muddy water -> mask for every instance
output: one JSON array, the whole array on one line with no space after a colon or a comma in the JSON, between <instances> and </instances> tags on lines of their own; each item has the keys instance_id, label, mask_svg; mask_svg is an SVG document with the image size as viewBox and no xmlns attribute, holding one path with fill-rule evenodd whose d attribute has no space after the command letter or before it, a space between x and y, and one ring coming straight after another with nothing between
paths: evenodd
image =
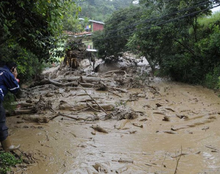
<instances>
[{"instance_id":1,"label":"muddy water","mask_svg":"<svg viewBox=\"0 0 220 174\"><path fill-rule=\"evenodd\" d=\"M79 121L73 120L62 117L58 117L52 121L44 124L30 123L18 123L21 117L9 117L7 121L10 128L10 132L13 142L21 144L21 150L31 155L35 162L23 168L19 167L14 169L14 173L40 174L66 174L109 173L140 174L149 174L154 173L167 174L174 173L176 170L178 174L213 174L220 173L220 131L219 126L220 98L212 91L200 86L192 86L178 83L157 81L152 88L140 89L132 89L121 98L114 96L114 100L117 102L126 100L130 94L140 93L138 100L126 102L126 106L138 111L144 112L144 114L133 120ZM90 127L93 125L98 125L107 131L107 134L95 131Z\"/></svg>"}]
</instances>

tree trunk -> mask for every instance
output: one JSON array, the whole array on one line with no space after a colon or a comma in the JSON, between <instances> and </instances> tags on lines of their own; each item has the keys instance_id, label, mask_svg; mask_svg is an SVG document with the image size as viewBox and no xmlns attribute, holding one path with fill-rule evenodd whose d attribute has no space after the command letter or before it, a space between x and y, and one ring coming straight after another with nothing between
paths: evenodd
<instances>
[{"instance_id":1,"label":"tree trunk","mask_svg":"<svg viewBox=\"0 0 220 174\"><path fill-rule=\"evenodd\" d=\"M152 76L154 74L155 70L155 65L151 60L147 54L145 57L149 64L152 70Z\"/></svg>"}]
</instances>

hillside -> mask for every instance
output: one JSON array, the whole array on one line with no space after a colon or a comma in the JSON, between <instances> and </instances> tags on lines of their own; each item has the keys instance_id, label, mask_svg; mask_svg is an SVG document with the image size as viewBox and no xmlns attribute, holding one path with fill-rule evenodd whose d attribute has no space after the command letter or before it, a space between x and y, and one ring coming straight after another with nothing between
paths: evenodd
<instances>
[{"instance_id":1,"label":"hillside","mask_svg":"<svg viewBox=\"0 0 220 174\"><path fill-rule=\"evenodd\" d=\"M113 12L122 8L125 8L131 5L133 5L134 0L96 0L87 0L83 1L79 1L77 5L81 7L81 13L80 11L79 16L80 18L84 18L86 17L90 19L101 21L105 21Z\"/></svg>"}]
</instances>

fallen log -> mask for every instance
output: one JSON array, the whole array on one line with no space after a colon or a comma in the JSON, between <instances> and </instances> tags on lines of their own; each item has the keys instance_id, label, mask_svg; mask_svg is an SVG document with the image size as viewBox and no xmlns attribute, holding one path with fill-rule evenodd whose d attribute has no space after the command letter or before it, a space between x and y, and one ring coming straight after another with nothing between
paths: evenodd
<instances>
[{"instance_id":1,"label":"fallen log","mask_svg":"<svg viewBox=\"0 0 220 174\"><path fill-rule=\"evenodd\" d=\"M34 116L36 117L30 116L23 116L23 118L22 119L26 121L38 123L47 123L51 120L49 118L44 116L45 117L39 117L41 116L38 117Z\"/></svg>"},{"instance_id":2,"label":"fallen log","mask_svg":"<svg viewBox=\"0 0 220 174\"><path fill-rule=\"evenodd\" d=\"M86 103L90 108L96 112L100 112L100 110L95 109L93 106L86 102Z\"/></svg>"},{"instance_id":3,"label":"fallen log","mask_svg":"<svg viewBox=\"0 0 220 174\"><path fill-rule=\"evenodd\" d=\"M119 94L117 94L117 93L110 90L107 91L119 97L123 97Z\"/></svg>"},{"instance_id":4,"label":"fallen log","mask_svg":"<svg viewBox=\"0 0 220 174\"><path fill-rule=\"evenodd\" d=\"M67 103L68 104L60 104L59 107L60 110L68 110L75 111L84 110L86 108L88 111L88 107L87 103L79 103L75 105L71 105ZM93 109L92 109L93 111L95 107L96 111L98 109L100 109L100 107L104 109L103 110L107 111L111 111L115 109L114 108L115 106L111 104L90 104L89 108L91 108L91 105Z\"/></svg>"},{"instance_id":5,"label":"fallen log","mask_svg":"<svg viewBox=\"0 0 220 174\"><path fill-rule=\"evenodd\" d=\"M102 79L98 77L94 77L80 76L74 76L76 77L61 78L52 79L55 81L70 81L68 82L73 81L77 81L87 83L91 83L95 82L97 83L104 80L105 79Z\"/></svg>"},{"instance_id":6,"label":"fallen log","mask_svg":"<svg viewBox=\"0 0 220 174\"><path fill-rule=\"evenodd\" d=\"M81 77L82 76L78 76L76 77L62 78L57 78L53 80L60 81L79 81Z\"/></svg>"},{"instance_id":7,"label":"fallen log","mask_svg":"<svg viewBox=\"0 0 220 174\"><path fill-rule=\"evenodd\" d=\"M83 82L89 82L87 83L97 82L97 83L101 81L103 79L96 77L90 77L82 76L81 79Z\"/></svg>"},{"instance_id":8,"label":"fallen log","mask_svg":"<svg viewBox=\"0 0 220 174\"><path fill-rule=\"evenodd\" d=\"M90 83L78 83L83 87L91 88L95 86L94 84Z\"/></svg>"},{"instance_id":9,"label":"fallen log","mask_svg":"<svg viewBox=\"0 0 220 174\"><path fill-rule=\"evenodd\" d=\"M95 126L93 125L90 127L99 132L106 133L107 135L108 132L104 129L97 125Z\"/></svg>"},{"instance_id":10,"label":"fallen log","mask_svg":"<svg viewBox=\"0 0 220 174\"><path fill-rule=\"evenodd\" d=\"M118 88L114 87L111 88L111 89L119 91L124 93L128 93L129 92L125 89Z\"/></svg>"},{"instance_id":11,"label":"fallen log","mask_svg":"<svg viewBox=\"0 0 220 174\"><path fill-rule=\"evenodd\" d=\"M133 163L133 160L120 159L119 158L118 162L123 163Z\"/></svg>"},{"instance_id":12,"label":"fallen log","mask_svg":"<svg viewBox=\"0 0 220 174\"><path fill-rule=\"evenodd\" d=\"M94 107L94 108L102 108L103 109L102 111L104 112L104 109L106 114L106 111L111 111L114 110L114 108L115 106L111 104L98 104L98 105L97 104L92 104L92 107ZM99 105L99 106L98 106Z\"/></svg>"},{"instance_id":13,"label":"fallen log","mask_svg":"<svg viewBox=\"0 0 220 174\"><path fill-rule=\"evenodd\" d=\"M87 95L94 101L101 110L107 114L107 113L96 101L90 94L88 94L86 90L84 90Z\"/></svg>"},{"instance_id":14,"label":"fallen log","mask_svg":"<svg viewBox=\"0 0 220 174\"><path fill-rule=\"evenodd\" d=\"M50 83L55 85L56 86L78 86L78 82L74 82L64 83L60 83L56 81L49 79L47 79L51 82Z\"/></svg>"},{"instance_id":15,"label":"fallen log","mask_svg":"<svg viewBox=\"0 0 220 174\"><path fill-rule=\"evenodd\" d=\"M30 88L41 85L50 84L52 83L47 79L45 79L35 82L33 83L35 84L30 85Z\"/></svg>"},{"instance_id":16,"label":"fallen log","mask_svg":"<svg viewBox=\"0 0 220 174\"><path fill-rule=\"evenodd\" d=\"M106 74L113 73L122 73L127 74L126 71L122 70L114 70L110 71L104 73Z\"/></svg>"},{"instance_id":17,"label":"fallen log","mask_svg":"<svg viewBox=\"0 0 220 174\"><path fill-rule=\"evenodd\" d=\"M33 107L34 105L34 100L33 102L31 101L33 103L22 102L18 102L13 105L18 105L22 108L23 107Z\"/></svg>"},{"instance_id":18,"label":"fallen log","mask_svg":"<svg viewBox=\"0 0 220 174\"><path fill-rule=\"evenodd\" d=\"M6 112L6 115L12 116L17 115L32 114L37 112L33 111L33 109L19 110L21 109L17 110L16 110L12 112Z\"/></svg>"}]
</instances>

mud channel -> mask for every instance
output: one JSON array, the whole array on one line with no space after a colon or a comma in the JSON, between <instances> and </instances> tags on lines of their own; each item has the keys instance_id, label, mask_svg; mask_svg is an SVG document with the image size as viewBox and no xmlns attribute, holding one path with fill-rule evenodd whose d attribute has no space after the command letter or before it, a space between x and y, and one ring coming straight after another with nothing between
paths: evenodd
<instances>
[{"instance_id":1,"label":"mud channel","mask_svg":"<svg viewBox=\"0 0 220 174\"><path fill-rule=\"evenodd\" d=\"M21 164L14 168L12 173L25 174L92 174L102 173L116 174L170 174L174 173L183 174L213 174L220 173L220 121L219 117L220 111L219 107L220 103L220 98L211 90L198 86L193 86L175 82L162 80L156 78L146 85L132 85L124 87L115 85L115 80L120 77L133 77L122 71L112 71L108 73L99 74L95 79L87 78L73 74L64 74L56 72L56 76L50 78L49 82L44 84L39 84L26 89L26 97L20 103L16 115L7 118L7 122L11 138L15 144L21 144L20 151L14 152L22 155L26 159L25 163ZM73 85L73 81L75 77L80 77L77 85ZM28 114L28 108L32 107L31 112L35 107L35 112ZM70 79L67 81L61 81L64 77ZM96 86L104 83L104 87ZM43 102L39 105L41 98ZM26 106L26 115L24 110ZM130 78L127 82L131 82Z\"/></svg>"}]
</instances>

